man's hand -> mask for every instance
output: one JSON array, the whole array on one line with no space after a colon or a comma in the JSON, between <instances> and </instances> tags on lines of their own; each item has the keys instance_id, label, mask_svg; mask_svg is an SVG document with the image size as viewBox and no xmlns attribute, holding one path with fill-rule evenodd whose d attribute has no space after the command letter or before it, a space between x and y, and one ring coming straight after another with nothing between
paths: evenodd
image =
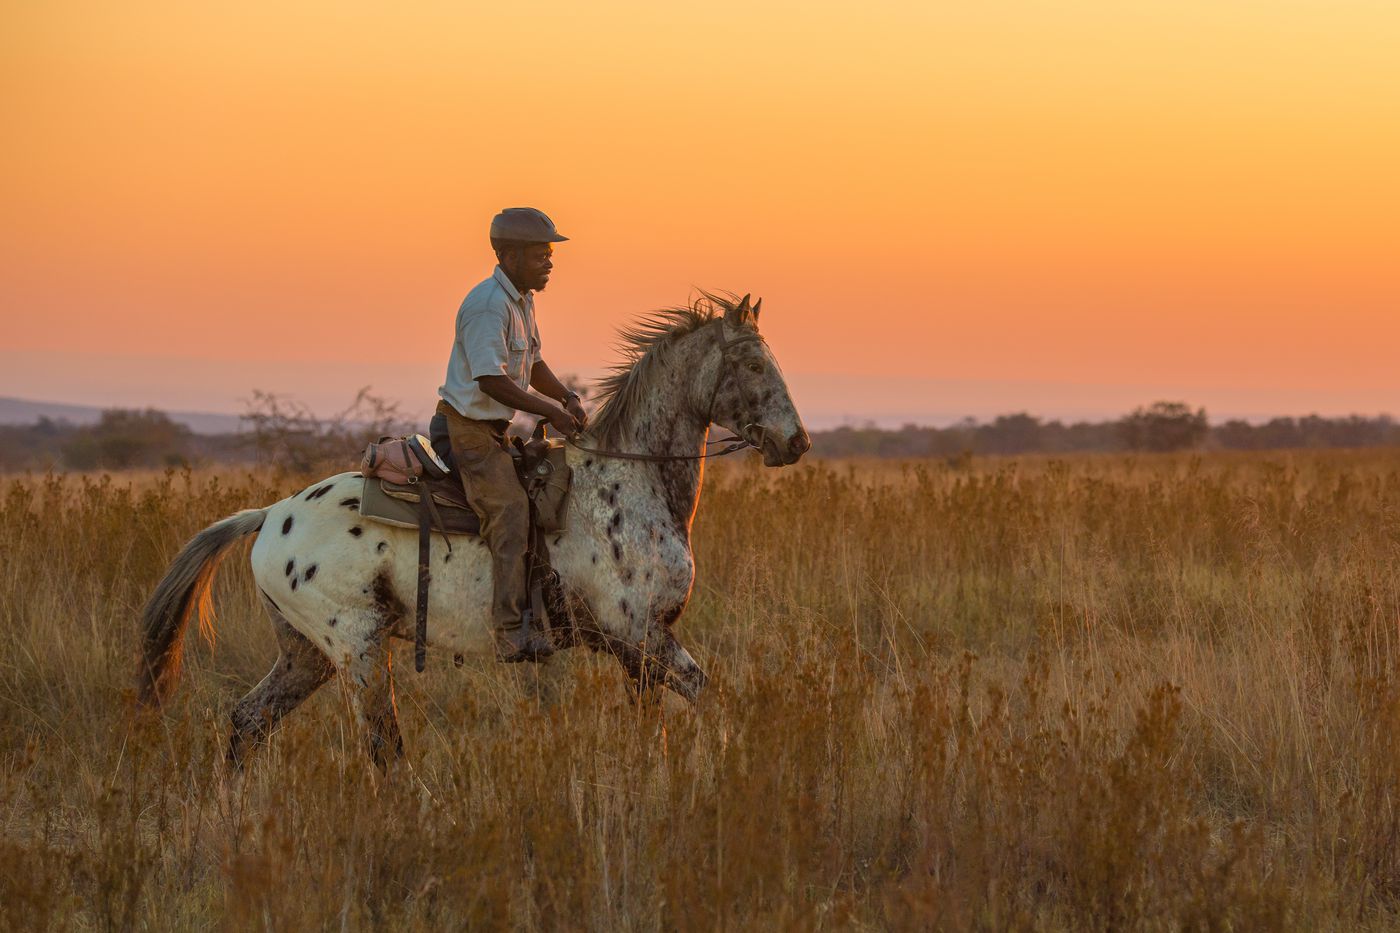
<instances>
[{"instance_id":1,"label":"man's hand","mask_svg":"<svg viewBox=\"0 0 1400 933\"><path fill-rule=\"evenodd\" d=\"M548 423L553 429L567 437L578 433L582 428L582 421L571 411L559 408L553 413L548 416ZM577 405L576 399L573 405Z\"/></svg>"},{"instance_id":2,"label":"man's hand","mask_svg":"<svg viewBox=\"0 0 1400 933\"><path fill-rule=\"evenodd\" d=\"M587 422L587 414L582 405L580 398L575 394L571 394L567 400L565 405L565 409L578 423L580 431L586 426Z\"/></svg>"}]
</instances>

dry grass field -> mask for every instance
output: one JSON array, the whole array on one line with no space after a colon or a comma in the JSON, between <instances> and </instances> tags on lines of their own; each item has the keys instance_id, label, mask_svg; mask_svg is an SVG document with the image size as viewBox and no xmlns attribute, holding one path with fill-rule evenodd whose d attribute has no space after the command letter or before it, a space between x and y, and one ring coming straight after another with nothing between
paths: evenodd
<instances>
[{"instance_id":1,"label":"dry grass field","mask_svg":"<svg viewBox=\"0 0 1400 933\"><path fill-rule=\"evenodd\" d=\"M699 573L682 638L713 677L709 694L695 710L669 697L659 710L628 705L621 672L611 660L575 652L534 671L435 655L421 677L401 647L397 696L409 754L386 778L363 756L345 697L333 684L293 715L237 783L221 773L227 712L276 655L240 553L225 562L216 592L219 638L213 648L193 638L183 683L164 716L136 717L130 704L140 606L181 543L215 518L298 490L309 477L238 473L8 478L0 490L0 923L26 929L885 929L1347 929L1396 927L1400 888L1400 456L1382 451L892 464L814 462L779 472L732 464L710 473L694 531Z\"/></svg>"}]
</instances>

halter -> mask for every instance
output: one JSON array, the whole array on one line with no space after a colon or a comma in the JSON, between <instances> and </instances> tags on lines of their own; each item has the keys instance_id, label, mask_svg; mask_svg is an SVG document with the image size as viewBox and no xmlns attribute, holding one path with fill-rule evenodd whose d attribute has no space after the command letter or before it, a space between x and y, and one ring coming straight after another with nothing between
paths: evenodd
<instances>
[{"instance_id":1,"label":"halter","mask_svg":"<svg viewBox=\"0 0 1400 933\"><path fill-rule=\"evenodd\" d=\"M603 450L584 446L578 443L574 434L565 438L568 443L580 451L610 458L652 462L696 461L731 454L746 448L760 448L747 435L751 429L758 430L761 442L763 428L753 421L743 424L738 435L705 442L705 446L728 444L722 450L710 451L695 455L662 455ZM755 410L741 379L737 378L737 363L729 354L730 349L743 343L754 342L764 343L763 338L755 331L748 331L731 340L726 338L722 319L720 325L721 373L713 388L707 414L707 424L712 423L715 404L727 366L750 418L755 417Z\"/></svg>"}]
</instances>

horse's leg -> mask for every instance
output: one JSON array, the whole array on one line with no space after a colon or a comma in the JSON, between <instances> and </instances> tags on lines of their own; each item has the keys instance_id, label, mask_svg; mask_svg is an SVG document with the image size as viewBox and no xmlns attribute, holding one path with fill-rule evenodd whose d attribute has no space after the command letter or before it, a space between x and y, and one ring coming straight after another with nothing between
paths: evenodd
<instances>
[{"instance_id":1,"label":"horse's leg","mask_svg":"<svg viewBox=\"0 0 1400 933\"><path fill-rule=\"evenodd\" d=\"M708 681L707 675L687 650L671 637L672 650L664 681L665 686L692 703L696 702Z\"/></svg>"},{"instance_id":2,"label":"horse's leg","mask_svg":"<svg viewBox=\"0 0 1400 933\"><path fill-rule=\"evenodd\" d=\"M226 755L227 762L236 769L241 769L247 755L256 749L268 736L281 718L294 709L335 673L334 665L307 638L290 626L280 612L265 602L280 647L279 655L271 670L234 708L231 717L233 727Z\"/></svg>"},{"instance_id":3,"label":"horse's leg","mask_svg":"<svg viewBox=\"0 0 1400 933\"><path fill-rule=\"evenodd\" d=\"M346 667L352 688L352 702L365 730L367 749L376 766L382 771L387 771L389 763L403 754L403 741L398 722L393 685L392 658L386 631L382 630L369 637L359 651L352 654Z\"/></svg>"},{"instance_id":4,"label":"horse's leg","mask_svg":"<svg viewBox=\"0 0 1400 933\"><path fill-rule=\"evenodd\" d=\"M660 691L664 683L664 671L660 666L657 659L647 653L644 646L640 649L629 644L613 648L613 653L623 668L627 676L627 691L630 702L636 707L656 707L660 701Z\"/></svg>"},{"instance_id":5,"label":"horse's leg","mask_svg":"<svg viewBox=\"0 0 1400 933\"><path fill-rule=\"evenodd\" d=\"M665 625L659 622L651 626L647 636L640 646L626 645L613 650L628 676L629 694L635 702L653 705L659 701L660 688L667 687L691 703L695 702L707 681L706 675L691 655L676 640Z\"/></svg>"}]
</instances>

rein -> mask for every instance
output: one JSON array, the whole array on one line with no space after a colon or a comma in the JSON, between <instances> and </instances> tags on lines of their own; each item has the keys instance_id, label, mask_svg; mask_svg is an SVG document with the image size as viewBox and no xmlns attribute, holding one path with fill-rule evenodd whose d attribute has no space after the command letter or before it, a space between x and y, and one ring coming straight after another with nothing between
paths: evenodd
<instances>
[{"instance_id":1,"label":"rein","mask_svg":"<svg viewBox=\"0 0 1400 933\"><path fill-rule=\"evenodd\" d=\"M741 434L705 442L705 446L724 444L729 445L720 450L711 450L697 455L666 455L604 450L584 446L575 439L578 435L569 436L565 440L579 451L610 458L648 462L698 461L728 455L746 448L759 448L756 444ZM721 341L720 346L722 364L728 366L731 374L738 375L734 371L735 364L728 352L734 346L748 342L762 342L762 337L755 332L745 333L732 340L725 339L722 320L720 324ZM735 383L751 416L754 410L740 380L736 378ZM712 423L715 400L723 380L717 379L711 395L709 417ZM752 422L744 426L744 432L756 425Z\"/></svg>"},{"instance_id":2,"label":"rein","mask_svg":"<svg viewBox=\"0 0 1400 933\"><path fill-rule=\"evenodd\" d=\"M706 446L729 443L724 449L695 455L659 455L597 449L578 444L571 435L565 439L572 446L579 451L609 458L651 462L695 461L727 455L746 448L755 447L751 442L740 437L724 438L714 441L707 441Z\"/></svg>"}]
</instances>

